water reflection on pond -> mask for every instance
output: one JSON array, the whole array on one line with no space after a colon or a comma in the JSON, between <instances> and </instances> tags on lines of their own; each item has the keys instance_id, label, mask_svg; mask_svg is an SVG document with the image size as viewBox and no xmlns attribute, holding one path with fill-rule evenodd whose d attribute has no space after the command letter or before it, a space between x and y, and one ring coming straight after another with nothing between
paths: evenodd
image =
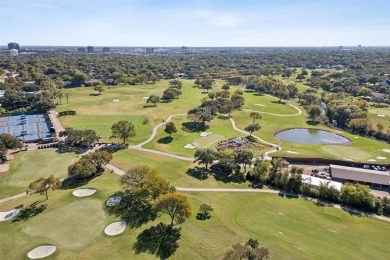
<instances>
[{"instance_id":1,"label":"water reflection on pond","mask_svg":"<svg viewBox=\"0 0 390 260\"><path fill-rule=\"evenodd\" d=\"M301 128L297 128L295 129L290 129L279 132L275 136L281 140L295 143L306 144L340 144L344 145L351 144L350 140L340 135L327 131L317 129Z\"/></svg>"}]
</instances>

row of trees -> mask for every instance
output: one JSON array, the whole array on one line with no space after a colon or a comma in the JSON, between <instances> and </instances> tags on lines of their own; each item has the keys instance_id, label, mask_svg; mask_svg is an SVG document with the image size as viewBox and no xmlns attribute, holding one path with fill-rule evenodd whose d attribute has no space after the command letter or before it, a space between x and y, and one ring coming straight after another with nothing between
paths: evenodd
<instances>
[{"instance_id":1,"label":"row of trees","mask_svg":"<svg viewBox=\"0 0 390 260\"><path fill-rule=\"evenodd\" d=\"M74 179L78 179L82 180L84 179L88 179L94 176L99 172L104 171L104 166L109 163L112 159L112 154L104 150L100 150L82 156L78 161L68 167L68 175L73 177Z\"/></svg>"}]
</instances>

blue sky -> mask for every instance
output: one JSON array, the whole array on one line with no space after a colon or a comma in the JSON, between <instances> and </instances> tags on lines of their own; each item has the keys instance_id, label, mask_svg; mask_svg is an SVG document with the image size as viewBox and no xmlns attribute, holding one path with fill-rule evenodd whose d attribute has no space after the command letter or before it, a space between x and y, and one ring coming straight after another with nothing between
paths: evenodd
<instances>
[{"instance_id":1,"label":"blue sky","mask_svg":"<svg viewBox=\"0 0 390 260\"><path fill-rule=\"evenodd\" d=\"M390 46L390 0L245 0L85 0L0 0L0 46L12 41L19 42L21 46L25 45L120 46L291 46L337 46L341 45Z\"/></svg>"}]
</instances>

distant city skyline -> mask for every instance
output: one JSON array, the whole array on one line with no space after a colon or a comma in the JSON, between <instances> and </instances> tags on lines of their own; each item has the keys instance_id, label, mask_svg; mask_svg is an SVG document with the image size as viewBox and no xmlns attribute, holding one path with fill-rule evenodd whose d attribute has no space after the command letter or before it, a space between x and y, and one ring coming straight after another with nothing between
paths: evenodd
<instances>
[{"instance_id":1,"label":"distant city skyline","mask_svg":"<svg viewBox=\"0 0 390 260\"><path fill-rule=\"evenodd\" d=\"M6 45L10 42L18 42L21 47L38 45L53 46L155 46L223 47L302 46L390 46L390 0L373 0L369 1L357 0L313 0L276 0L272 1L252 0L231 1L213 0L159 0L102 0L86 1L70 0L54 1L46 0L12 1L0 0L0 45Z\"/></svg>"}]
</instances>

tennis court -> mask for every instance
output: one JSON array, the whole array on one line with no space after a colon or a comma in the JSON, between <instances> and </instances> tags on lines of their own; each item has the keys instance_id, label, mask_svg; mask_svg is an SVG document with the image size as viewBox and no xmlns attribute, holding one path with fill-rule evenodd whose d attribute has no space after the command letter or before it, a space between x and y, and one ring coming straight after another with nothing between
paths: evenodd
<instances>
[{"instance_id":1,"label":"tennis court","mask_svg":"<svg viewBox=\"0 0 390 260\"><path fill-rule=\"evenodd\" d=\"M53 127L47 114L34 114L32 115L22 115L14 116L0 117L0 133L8 133L18 138L24 142L34 142L39 140L43 138L47 138L52 137L52 133L50 131L50 127Z\"/></svg>"}]
</instances>

